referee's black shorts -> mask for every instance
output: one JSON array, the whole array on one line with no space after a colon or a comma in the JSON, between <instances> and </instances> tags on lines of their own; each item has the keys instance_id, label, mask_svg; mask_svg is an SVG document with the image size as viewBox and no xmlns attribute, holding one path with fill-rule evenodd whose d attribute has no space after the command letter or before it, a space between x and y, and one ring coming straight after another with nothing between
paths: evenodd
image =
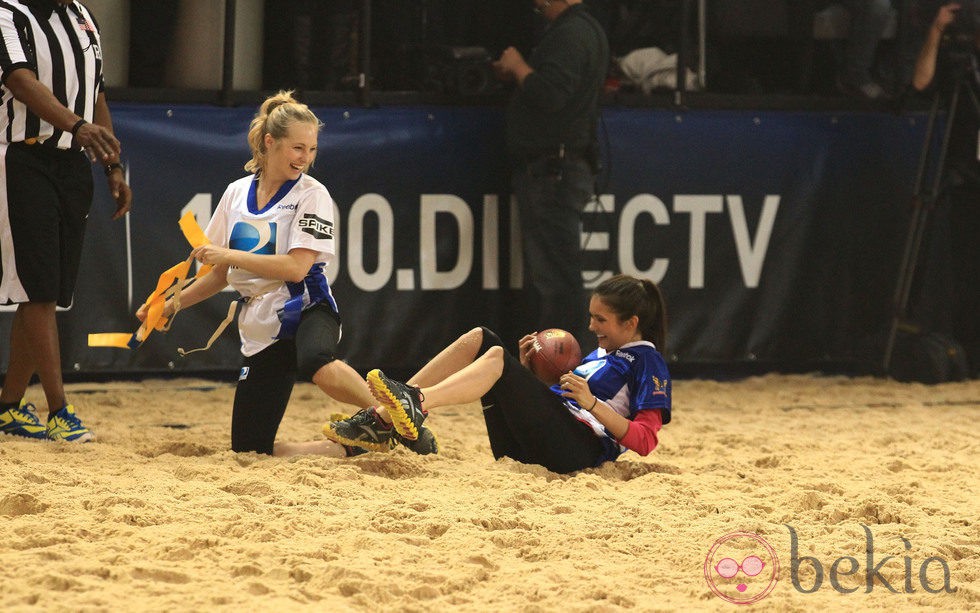
<instances>
[{"instance_id":1,"label":"referee's black shorts","mask_svg":"<svg viewBox=\"0 0 980 613\"><path fill-rule=\"evenodd\" d=\"M86 223L93 199L93 181L90 163L82 152L61 150L37 144L14 143L0 149L0 223L10 228L9 236L0 235L0 264L2 271L0 282L0 304L31 302L55 302L63 308L71 305L81 254Z\"/></svg>"}]
</instances>

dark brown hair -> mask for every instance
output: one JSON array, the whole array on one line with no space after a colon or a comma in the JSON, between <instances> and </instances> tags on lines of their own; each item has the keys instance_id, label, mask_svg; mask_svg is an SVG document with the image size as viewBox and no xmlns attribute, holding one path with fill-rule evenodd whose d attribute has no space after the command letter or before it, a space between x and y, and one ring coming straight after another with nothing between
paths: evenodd
<instances>
[{"instance_id":1,"label":"dark brown hair","mask_svg":"<svg viewBox=\"0 0 980 613\"><path fill-rule=\"evenodd\" d=\"M638 327L644 340L652 342L663 355L666 351L667 321L666 305L659 287L650 280L637 278L628 275L618 274L604 281L597 286L593 294L612 310L621 321L628 319L634 315L638 317Z\"/></svg>"}]
</instances>

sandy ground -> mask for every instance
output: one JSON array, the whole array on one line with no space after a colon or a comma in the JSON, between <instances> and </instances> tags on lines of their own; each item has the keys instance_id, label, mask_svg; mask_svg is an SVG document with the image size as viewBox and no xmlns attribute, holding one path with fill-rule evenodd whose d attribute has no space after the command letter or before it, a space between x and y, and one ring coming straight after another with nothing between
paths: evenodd
<instances>
[{"instance_id":1,"label":"sandy ground","mask_svg":"<svg viewBox=\"0 0 980 613\"><path fill-rule=\"evenodd\" d=\"M4 523L0 565L6 571L0 601L3 611L74 610L134 611L297 610L620 611L733 610L732 602L754 602L764 610L980 610L980 448L974 428L980 413L980 381L932 386L878 380L803 376L769 376L734 382L675 381L674 420L662 433L660 447L645 459L628 452L617 462L567 477L491 456L478 404L454 407L429 417L443 449L438 456L420 457L402 448L343 460L314 457L283 459L228 452L232 386L196 380L70 385L70 396L99 441L81 446L0 438L0 519ZM344 410L308 384L298 386L280 432L280 440L321 439L320 426L333 411ZM742 564L752 554L764 563L759 574L722 578L716 568L725 557Z\"/></svg>"}]
</instances>

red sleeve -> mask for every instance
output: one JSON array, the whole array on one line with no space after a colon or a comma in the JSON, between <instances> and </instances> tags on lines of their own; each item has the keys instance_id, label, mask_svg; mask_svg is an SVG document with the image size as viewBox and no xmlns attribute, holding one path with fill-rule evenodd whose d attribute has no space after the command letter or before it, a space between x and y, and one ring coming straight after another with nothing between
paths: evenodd
<instances>
[{"instance_id":1,"label":"red sleeve","mask_svg":"<svg viewBox=\"0 0 980 613\"><path fill-rule=\"evenodd\" d=\"M656 448L658 443L657 432L662 428L662 418L660 409L640 410L629 424L627 432L619 441L625 447L643 456L647 455Z\"/></svg>"}]
</instances>

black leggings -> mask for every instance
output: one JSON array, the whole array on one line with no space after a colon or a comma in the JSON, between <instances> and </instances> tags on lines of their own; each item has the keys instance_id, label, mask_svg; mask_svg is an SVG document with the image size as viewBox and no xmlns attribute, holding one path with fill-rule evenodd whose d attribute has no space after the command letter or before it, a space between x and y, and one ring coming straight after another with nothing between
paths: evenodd
<instances>
[{"instance_id":1,"label":"black leggings","mask_svg":"<svg viewBox=\"0 0 980 613\"><path fill-rule=\"evenodd\" d=\"M281 339L255 355L245 357L234 399L231 436L232 450L236 452L254 452L272 455L277 432L296 381L301 377L307 380L322 366L334 360L340 333L339 319L328 307L319 305L304 312L295 339Z\"/></svg>"},{"instance_id":2,"label":"black leggings","mask_svg":"<svg viewBox=\"0 0 980 613\"><path fill-rule=\"evenodd\" d=\"M523 463L541 465L555 473L568 473L597 465L603 451L602 443L589 426L575 419L563 403L562 399L541 382L510 353L505 351L504 364L502 375L482 400L487 429L492 451L496 459L506 456ZM493 346L502 345L500 338L487 328L483 328L483 343L479 351L480 356Z\"/></svg>"}]
</instances>

